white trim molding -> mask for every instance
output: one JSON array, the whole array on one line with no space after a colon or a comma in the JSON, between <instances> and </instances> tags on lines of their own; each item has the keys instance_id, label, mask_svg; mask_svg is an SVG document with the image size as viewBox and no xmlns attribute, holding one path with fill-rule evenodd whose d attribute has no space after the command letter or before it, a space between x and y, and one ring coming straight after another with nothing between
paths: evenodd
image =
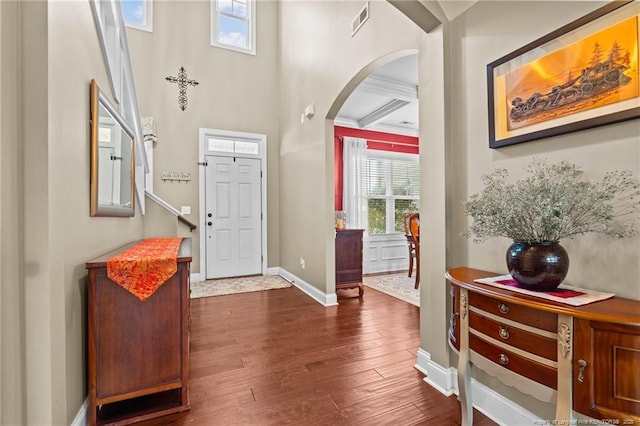
<instances>
[{"instance_id":1,"label":"white trim molding","mask_svg":"<svg viewBox=\"0 0 640 426\"><path fill-rule=\"evenodd\" d=\"M473 401L473 407L497 423L504 426L517 425L545 424L544 420L500 394L472 378L471 382ZM428 352L419 348L417 354L417 360L415 368L426 375L424 381L446 396L458 395L457 376L457 369L453 367L446 368L432 361Z\"/></svg>"},{"instance_id":2,"label":"white trim molding","mask_svg":"<svg viewBox=\"0 0 640 426\"><path fill-rule=\"evenodd\" d=\"M373 94L385 96L394 99L402 100L410 102L416 102L418 99L418 87L417 85L384 77L377 75L369 75L361 84L361 89L366 92Z\"/></svg>"},{"instance_id":3,"label":"white trim molding","mask_svg":"<svg viewBox=\"0 0 640 426\"><path fill-rule=\"evenodd\" d=\"M267 267L265 275L278 275L298 288L324 306L332 306L337 305L337 298L335 292L327 295L298 277L279 267ZM190 273L190 282L197 282L205 280L204 274L198 273Z\"/></svg>"},{"instance_id":4,"label":"white trim molding","mask_svg":"<svg viewBox=\"0 0 640 426\"><path fill-rule=\"evenodd\" d=\"M269 275L279 275L280 271L280 268L278 267L268 267L266 271L266 274Z\"/></svg>"},{"instance_id":5,"label":"white trim molding","mask_svg":"<svg viewBox=\"0 0 640 426\"><path fill-rule=\"evenodd\" d=\"M284 279L288 281L322 305L326 307L338 305L336 292L327 294L319 290L315 287L302 279L282 268L279 268L279 275Z\"/></svg>"},{"instance_id":6,"label":"white trim molding","mask_svg":"<svg viewBox=\"0 0 640 426\"><path fill-rule=\"evenodd\" d=\"M312 285L295 275L280 267L268 267L264 275L278 275L292 284L306 294L325 307L338 305L336 293L325 294ZM198 273L191 273L190 278L191 282L196 282L205 280L204 274Z\"/></svg>"},{"instance_id":7,"label":"white trim molding","mask_svg":"<svg viewBox=\"0 0 640 426\"><path fill-rule=\"evenodd\" d=\"M458 393L456 377L456 369L452 367L447 369L432 361L429 353L420 348L419 347L417 354L417 361L415 368L417 369L425 375L424 381L426 382L436 389L445 396L450 396Z\"/></svg>"},{"instance_id":8,"label":"white trim molding","mask_svg":"<svg viewBox=\"0 0 640 426\"><path fill-rule=\"evenodd\" d=\"M88 411L88 398L86 398L72 422L70 426L86 426L88 423L88 417L87 419Z\"/></svg>"}]
</instances>

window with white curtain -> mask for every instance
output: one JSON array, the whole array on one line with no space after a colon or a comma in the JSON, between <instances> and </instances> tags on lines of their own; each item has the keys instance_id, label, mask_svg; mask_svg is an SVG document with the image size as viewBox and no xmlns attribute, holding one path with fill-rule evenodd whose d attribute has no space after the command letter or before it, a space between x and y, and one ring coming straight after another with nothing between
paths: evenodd
<instances>
[{"instance_id":1,"label":"window with white curtain","mask_svg":"<svg viewBox=\"0 0 640 426\"><path fill-rule=\"evenodd\" d=\"M255 17L255 0L211 0L211 45L250 54L256 54L256 46L255 30L256 26Z\"/></svg>"},{"instance_id":2,"label":"window with white curtain","mask_svg":"<svg viewBox=\"0 0 640 426\"><path fill-rule=\"evenodd\" d=\"M419 170L418 155L408 154L389 153L380 151L369 150L366 168L366 186L368 230L369 235L404 233L403 219L406 213L417 212L419 205Z\"/></svg>"}]
</instances>

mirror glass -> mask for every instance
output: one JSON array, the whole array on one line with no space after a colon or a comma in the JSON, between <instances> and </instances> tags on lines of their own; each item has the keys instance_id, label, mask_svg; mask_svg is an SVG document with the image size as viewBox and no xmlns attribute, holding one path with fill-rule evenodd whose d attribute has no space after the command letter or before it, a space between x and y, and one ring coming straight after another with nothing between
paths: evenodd
<instances>
[{"instance_id":1,"label":"mirror glass","mask_svg":"<svg viewBox=\"0 0 640 426\"><path fill-rule=\"evenodd\" d=\"M134 139L134 134L98 86L96 82L92 79L91 84L91 210L91 216L134 216L134 157L133 153Z\"/></svg>"}]
</instances>

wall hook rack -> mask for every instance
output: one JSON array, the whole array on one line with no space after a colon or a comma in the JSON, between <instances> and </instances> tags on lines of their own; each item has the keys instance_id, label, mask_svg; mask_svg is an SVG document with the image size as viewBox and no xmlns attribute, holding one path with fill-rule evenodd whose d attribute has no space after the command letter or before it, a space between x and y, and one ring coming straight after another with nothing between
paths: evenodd
<instances>
[{"instance_id":1,"label":"wall hook rack","mask_svg":"<svg viewBox=\"0 0 640 426\"><path fill-rule=\"evenodd\" d=\"M173 182L175 181L182 182L182 181L189 182L191 179L191 174L187 172L162 172L161 175L161 180L167 182L165 181L169 181Z\"/></svg>"}]
</instances>

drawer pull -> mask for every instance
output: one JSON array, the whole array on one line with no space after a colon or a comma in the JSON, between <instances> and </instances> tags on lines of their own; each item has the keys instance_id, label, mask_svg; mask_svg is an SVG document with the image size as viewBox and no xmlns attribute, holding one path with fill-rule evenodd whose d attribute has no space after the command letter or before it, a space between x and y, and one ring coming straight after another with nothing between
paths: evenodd
<instances>
[{"instance_id":1,"label":"drawer pull","mask_svg":"<svg viewBox=\"0 0 640 426\"><path fill-rule=\"evenodd\" d=\"M505 303L501 303L497 305L499 310L502 314L506 314L509 312L509 308L508 305L504 304Z\"/></svg>"},{"instance_id":2,"label":"drawer pull","mask_svg":"<svg viewBox=\"0 0 640 426\"><path fill-rule=\"evenodd\" d=\"M501 324L499 330L499 335L501 338L505 340L509 339L510 335L507 326Z\"/></svg>"},{"instance_id":3,"label":"drawer pull","mask_svg":"<svg viewBox=\"0 0 640 426\"><path fill-rule=\"evenodd\" d=\"M501 365L505 366L509 364L509 358L504 354L500 354L498 358Z\"/></svg>"},{"instance_id":4,"label":"drawer pull","mask_svg":"<svg viewBox=\"0 0 640 426\"><path fill-rule=\"evenodd\" d=\"M583 360L581 359L579 360L578 361L579 371L578 378L578 382L583 383L584 381L584 371L586 367L587 363Z\"/></svg>"}]
</instances>

